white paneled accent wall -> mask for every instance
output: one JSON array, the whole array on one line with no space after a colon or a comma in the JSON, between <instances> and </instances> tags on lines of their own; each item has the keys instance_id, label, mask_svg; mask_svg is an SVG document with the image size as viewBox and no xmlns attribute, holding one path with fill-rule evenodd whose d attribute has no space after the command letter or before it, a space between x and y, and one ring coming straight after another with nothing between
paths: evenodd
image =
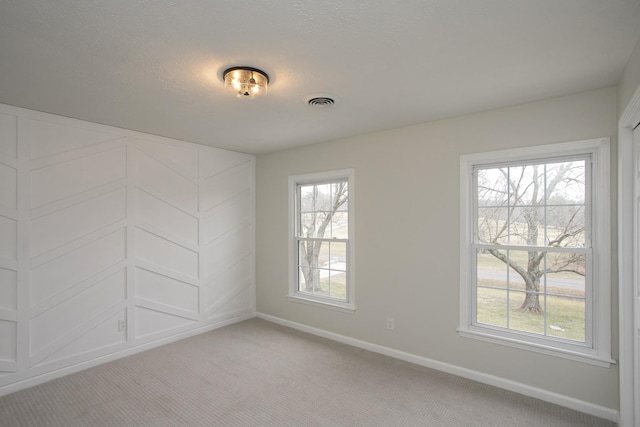
<instances>
[{"instance_id":1,"label":"white paneled accent wall","mask_svg":"<svg viewBox=\"0 0 640 427\"><path fill-rule=\"evenodd\" d=\"M255 227L255 160L252 156L7 106L0 104L0 395L33 383L86 366L126 355L155 345L202 332L252 315L255 311L254 243Z\"/></svg>"}]
</instances>

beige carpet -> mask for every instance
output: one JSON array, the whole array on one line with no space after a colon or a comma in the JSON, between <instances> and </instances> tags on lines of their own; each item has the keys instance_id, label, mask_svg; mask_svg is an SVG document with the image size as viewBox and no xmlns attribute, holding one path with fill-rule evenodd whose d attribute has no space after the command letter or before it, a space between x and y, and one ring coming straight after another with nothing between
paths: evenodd
<instances>
[{"instance_id":1,"label":"beige carpet","mask_svg":"<svg viewBox=\"0 0 640 427\"><path fill-rule=\"evenodd\" d=\"M613 426L610 422L524 396L299 332L257 319L253 319L74 374L0 398L0 426L577 426Z\"/></svg>"}]
</instances>

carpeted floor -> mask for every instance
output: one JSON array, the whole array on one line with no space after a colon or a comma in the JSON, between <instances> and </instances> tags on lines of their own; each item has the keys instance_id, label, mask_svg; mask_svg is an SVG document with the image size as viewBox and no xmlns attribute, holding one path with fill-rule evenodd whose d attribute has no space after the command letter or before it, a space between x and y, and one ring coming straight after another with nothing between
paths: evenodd
<instances>
[{"instance_id":1,"label":"carpeted floor","mask_svg":"<svg viewBox=\"0 0 640 427\"><path fill-rule=\"evenodd\" d=\"M545 402L289 329L258 319L252 319L83 371L0 398L0 426L505 426L614 426L610 422Z\"/></svg>"}]
</instances>

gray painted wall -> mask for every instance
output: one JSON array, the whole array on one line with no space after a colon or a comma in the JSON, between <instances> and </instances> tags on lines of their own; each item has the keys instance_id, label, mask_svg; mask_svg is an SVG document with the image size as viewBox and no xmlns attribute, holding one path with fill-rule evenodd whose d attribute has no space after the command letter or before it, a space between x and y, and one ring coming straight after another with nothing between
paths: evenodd
<instances>
[{"instance_id":1,"label":"gray painted wall","mask_svg":"<svg viewBox=\"0 0 640 427\"><path fill-rule=\"evenodd\" d=\"M459 307L459 158L461 154L611 136L611 183L615 185L617 173L616 163L617 101L615 86L598 90L431 123L376 133L263 155L257 157L257 308L259 312L417 355L504 378L617 410L618 406L618 367L604 368L460 337L457 333ZM356 314L347 314L287 301L288 279L288 235L287 176L294 174L308 173L344 168L355 168ZM615 267L612 279L612 324L613 358L617 357L617 274ZM612 233L612 266L616 265L617 234ZM395 331L386 330L386 317L395 317ZM612 190L611 218L617 218L615 194Z\"/></svg>"},{"instance_id":2,"label":"gray painted wall","mask_svg":"<svg viewBox=\"0 0 640 427\"><path fill-rule=\"evenodd\" d=\"M618 118L623 114L633 95L638 88L640 88L640 40L638 40L618 85Z\"/></svg>"}]
</instances>

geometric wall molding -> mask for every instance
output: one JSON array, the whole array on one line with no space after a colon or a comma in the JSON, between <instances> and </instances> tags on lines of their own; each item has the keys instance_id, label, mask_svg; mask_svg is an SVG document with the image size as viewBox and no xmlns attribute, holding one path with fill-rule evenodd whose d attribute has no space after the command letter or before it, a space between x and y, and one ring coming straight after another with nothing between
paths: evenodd
<instances>
[{"instance_id":1,"label":"geometric wall molding","mask_svg":"<svg viewBox=\"0 0 640 427\"><path fill-rule=\"evenodd\" d=\"M255 178L255 160L253 156L37 112L0 104L0 396L11 390L14 384L109 355L111 359L172 337L178 337L255 313Z\"/></svg>"}]
</instances>

